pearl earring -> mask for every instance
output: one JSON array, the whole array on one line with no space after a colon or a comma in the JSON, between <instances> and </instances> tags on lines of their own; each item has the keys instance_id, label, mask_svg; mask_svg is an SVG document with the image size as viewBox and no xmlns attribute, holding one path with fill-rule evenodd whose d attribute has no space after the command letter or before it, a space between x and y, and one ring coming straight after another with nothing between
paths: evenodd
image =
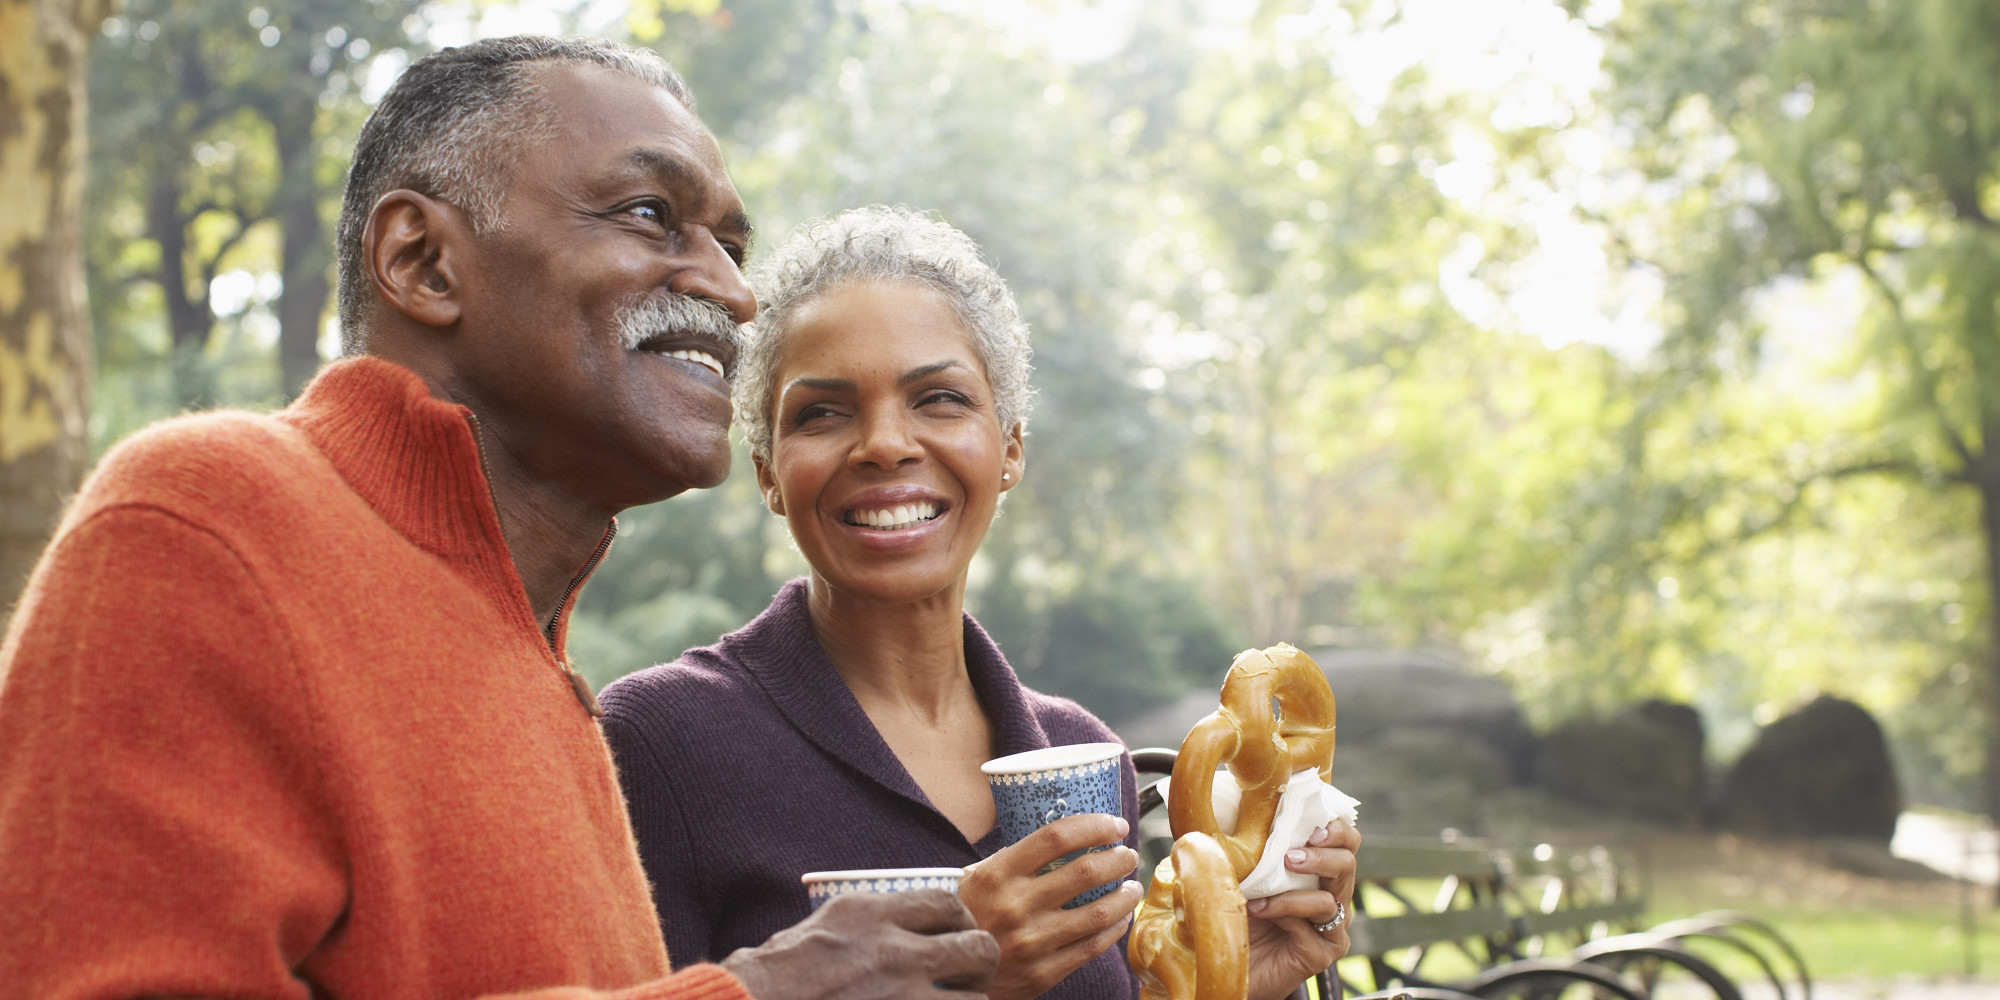
<instances>
[{"instance_id":1,"label":"pearl earring","mask_svg":"<svg viewBox=\"0 0 2000 1000\"><path fill-rule=\"evenodd\" d=\"M1007 481L1011 480L1011 473L1003 473L1002 477L1003 481Z\"/></svg>"}]
</instances>

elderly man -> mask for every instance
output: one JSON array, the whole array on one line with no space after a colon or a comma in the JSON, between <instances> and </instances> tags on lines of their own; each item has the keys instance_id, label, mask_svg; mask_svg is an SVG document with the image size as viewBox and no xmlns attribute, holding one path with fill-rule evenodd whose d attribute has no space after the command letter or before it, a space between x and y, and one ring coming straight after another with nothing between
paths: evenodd
<instances>
[{"instance_id":1,"label":"elderly man","mask_svg":"<svg viewBox=\"0 0 2000 1000\"><path fill-rule=\"evenodd\" d=\"M756 309L738 269L750 234L741 204L680 80L655 56L604 43L516 38L451 49L413 65L362 130L339 229L340 309L351 358L327 369L295 405L274 415L213 414L168 421L107 455L52 541L0 647L0 998L217 997L244 998L727 998L938 996L934 981L981 988L998 950L948 893L840 900L762 946L671 975L588 687L564 659L565 612L612 540L615 512L724 479L734 332Z\"/></svg>"}]
</instances>

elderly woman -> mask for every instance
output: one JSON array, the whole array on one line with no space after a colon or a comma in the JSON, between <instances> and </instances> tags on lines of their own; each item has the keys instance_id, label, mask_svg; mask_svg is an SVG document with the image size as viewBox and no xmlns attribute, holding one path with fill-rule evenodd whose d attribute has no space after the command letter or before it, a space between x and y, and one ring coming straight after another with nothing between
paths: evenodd
<instances>
[{"instance_id":1,"label":"elderly woman","mask_svg":"<svg viewBox=\"0 0 2000 1000\"><path fill-rule=\"evenodd\" d=\"M604 692L605 722L671 957L677 963L721 959L805 918L809 907L798 877L812 870L945 866L970 868L959 894L1003 953L990 997L1113 998L1137 995L1118 942L1142 893L1133 881L1075 910L1061 906L1085 888L1126 877L1136 869L1134 772L1123 764L1124 817L1067 817L1010 846L1001 841L982 761L1034 748L1117 739L1105 725L1075 703L1024 688L988 634L963 609L968 567L1005 493L1025 474L1024 421L1029 400L1027 334L1005 285L962 232L906 210L876 206L804 225L759 268L762 315L735 377L735 400L766 506L785 520L812 573L785 586L757 619L713 645L619 681ZM1291 892L1253 905L1253 997L1281 997L1346 950L1344 927L1318 932L1352 890L1354 833L1343 827L1321 830L1287 865L1321 875L1320 890ZM1068 851L1120 841L1120 845L1040 873Z\"/></svg>"}]
</instances>

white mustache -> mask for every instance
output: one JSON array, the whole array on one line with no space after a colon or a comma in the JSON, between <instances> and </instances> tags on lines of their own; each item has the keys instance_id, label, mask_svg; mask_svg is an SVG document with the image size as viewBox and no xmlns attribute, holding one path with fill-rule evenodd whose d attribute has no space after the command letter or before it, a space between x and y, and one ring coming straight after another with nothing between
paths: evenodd
<instances>
[{"instance_id":1,"label":"white mustache","mask_svg":"<svg viewBox=\"0 0 2000 1000\"><path fill-rule=\"evenodd\" d=\"M740 329L725 305L711 299L668 292L647 298L621 309L616 317L619 336L626 349L633 350L648 342L668 335L691 333L709 337L740 349L742 345Z\"/></svg>"}]
</instances>

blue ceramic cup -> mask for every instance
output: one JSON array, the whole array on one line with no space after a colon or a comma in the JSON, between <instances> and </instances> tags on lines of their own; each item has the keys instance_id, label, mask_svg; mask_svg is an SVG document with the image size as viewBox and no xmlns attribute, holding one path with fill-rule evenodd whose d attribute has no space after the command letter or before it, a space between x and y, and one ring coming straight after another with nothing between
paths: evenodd
<instances>
[{"instance_id":1,"label":"blue ceramic cup","mask_svg":"<svg viewBox=\"0 0 2000 1000\"><path fill-rule=\"evenodd\" d=\"M841 895L866 892L889 893L928 889L942 889L955 893L964 873L962 868L911 868L810 872L800 877L807 891L810 906L814 911L831 899Z\"/></svg>"},{"instance_id":2,"label":"blue ceramic cup","mask_svg":"<svg viewBox=\"0 0 2000 1000\"><path fill-rule=\"evenodd\" d=\"M997 820L1007 844L1015 843L1049 822L1071 815L1094 814L1121 815L1120 762L1125 748L1119 743L1090 743L1040 749L993 759L980 768L987 775L996 807ZM1099 898L1121 884L1116 880L1088 889L1063 905L1072 909ZM1055 860L1044 871L1053 870L1083 854L1078 850ZM1113 847L1113 843L1087 849L1094 852Z\"/></svg>"}]
</instances>

